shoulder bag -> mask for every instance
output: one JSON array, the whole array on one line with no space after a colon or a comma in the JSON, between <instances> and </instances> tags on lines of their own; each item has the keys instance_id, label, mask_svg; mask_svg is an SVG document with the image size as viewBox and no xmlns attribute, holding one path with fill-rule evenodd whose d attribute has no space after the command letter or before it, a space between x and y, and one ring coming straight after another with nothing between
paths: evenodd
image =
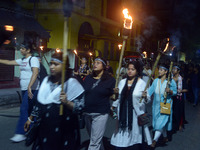
<instances>
[{"instance_id":1,"label":"shoulder bag","mask_svg":"<svg viewBox=\"0 0 200 150\"><path fill-rule=\"evenodd\" d=\"M160 87L160 82L158 79L159 84L158 82L159 86L159 90L160 104L160 112L161 114L170 115L171 113L171 101L170 103L162 102L161 101Z\"/></svg>"}]
</instances>

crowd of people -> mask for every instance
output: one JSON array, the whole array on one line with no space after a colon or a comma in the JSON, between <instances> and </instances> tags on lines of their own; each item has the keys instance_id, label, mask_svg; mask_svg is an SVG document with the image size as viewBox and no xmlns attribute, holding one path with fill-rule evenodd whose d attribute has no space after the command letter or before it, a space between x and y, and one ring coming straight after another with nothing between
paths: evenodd
<instances>
[{"instance_id":1,"label":"crowd of people","mask_svg":"<svg viewBox=\"0 0 200 150\"><path fill-rule=\"evenodd\" d=\"M171 70L169 70L169 64L164 63L158 65L156 73L152 75L150 62L144 65L139 61L131 61L123 65L123 73L119 82L118 87L115 87L115 79L113 74L113 70L108 61L101 57L95 58L91 69L87 64L87 60L84 56L81 60L81 64L78 70L74 72L69 67L68 62L65 69L66 75L63 89L62 90L61 80L63 64L62 52L53 54L50 63L50 75L46 76L40 84L37 77L40 67L39 60L31 56L32 46L28 43L23 43L20 50L24 58L10 61L0 59L0 63L8 65L19 65L21 71L20 82L23 99L20 110L20 115L15 134L11 139L14 142L20 142L26 140L25 134L31 127L34 123L40 120L37 136L32 145L32 150L76 150L80 149L80 135L79 118L80 114L84 116L85 126L90 139L88 150L104 150L102 139L106 128L106 124L109 116L115 114L116 123L113 135L112 136L110 142L114 150L139 150L146 142L146 149L155 149L158 143L164 144L168 142L169 138L175 132L184 130L184 124L188 122L185 119L185 112L184 105L186 99L193 104L194 108L198 105L199 89L200 89L199 66L190 64L186 68L186 64L175 64ZM152 103L152 122L147 124L141 125L138 124L138 117L146 112L146 103ZM161 103L165 105L168 104L170 112L168 113L161 111ZM153 137L148 125L152 125L154 135ZM62 105L63 107L63 115L58 115ZM152 80L151 84L147 85L147 80ZM113 101L110 107L110 100L114 100Z\"/></svg>"}]
</instances>

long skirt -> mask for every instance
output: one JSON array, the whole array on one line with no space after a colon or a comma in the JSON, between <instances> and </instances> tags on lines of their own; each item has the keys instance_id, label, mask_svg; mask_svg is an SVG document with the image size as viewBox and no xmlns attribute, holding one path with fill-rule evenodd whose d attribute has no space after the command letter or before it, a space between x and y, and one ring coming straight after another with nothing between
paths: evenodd
<instances>
[{"instance_id":1,"label":"long skirt","mask_svg":"<svg viewBox=\"0 0 200 150\"><path fill-rule=\"evenodd\" d=\"M38 135L36 140L33 145L32 150L78 150L78 149L80 145L80 134L77 115L73 114L68 110L64 108L64 112L62 116L59 115L59 113L60 105L56 104L47 104L49 105L45 105L39 106L43 113L42 114L42 120L39 129Z\"/></svg>"}]
</instances>

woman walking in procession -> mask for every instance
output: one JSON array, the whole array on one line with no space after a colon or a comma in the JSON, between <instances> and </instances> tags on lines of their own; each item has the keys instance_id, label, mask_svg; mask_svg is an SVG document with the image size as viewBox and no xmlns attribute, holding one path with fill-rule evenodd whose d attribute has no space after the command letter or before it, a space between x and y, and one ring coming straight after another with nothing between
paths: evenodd
<instances>
[{"instance_id":1,"label":"woman walking in procession","mask_svg":"<svg viewBox=\"0 0 200 150\"><path fill-rule=\"evenodd\" d=\"M85 95L85 114L86 128L90 137L90 143L88 149L89 150L103 150L104 148L102 144L102 140L106 126L107 121L110 110L110 104L109 100L113 93L113 89L115 85L115 79L111 76L109 74L106 70L106 62L107 61L102 58L99 57L95 59L93 67L93 71L91 75L87 76L85 80L84 79Z\"/></svg>"},{"instance_id":2,"label":"woman walking in procession","mask_svg":"<svg viewBox=\"0 0 200 150\"><path fill-rule=\"evenodd\" d=\"M20 51L24 58L15 60L4 60L0 59L0 63L8 65L11 65L20 66L20 84L22 96L22 102L20 108L20 116L16 127L15 134L10 140L14 142L20 142L26 139L25 135L24 126L25 123L32 110L33 106L36 101L37 93L38 93L39 85L40 84L38 78L37 78L40 66L40 64L37 58L31 56L34 48L33 44L29 42L24 42L21 46Z\"/></svg>"},{"instance_id":3,"label":"woman walking in procession","mask_svg":"<svg viewBox=\"0 0 200 150\"><path fill-rule=\"evenodd\" d=\"M144 113L145 113L145 105L144 100L141 103L139 103L146 85L146 83L140 78L141 74L141 67L139 63L140 62L135 61L133 62L129 62L128 67L127 74L127 78L121 80L118 87L119 89L119 98L117 101L113 102L113 107L117 107L118 113L118 120L116 129L111 139L111 144L114 145L116 150L139 150L139 146L142 142L142 127L138 125L138 116ZM145 135L148 145L152 145L152 141L150 133L147 125L144 125L144 131ZM150 98L146 98L145 100L146 102L150 100Z\"/></svg>"},{"instance_id":4,"label":"woman walking in procession","mask_svg":"<svg viewBox=\"0 0 200 150\"><path fill-rule=\"evenodd\" d=\"M172 71L173 75L173 78L176 83L177 87L177 95L175 96L173 96L173 124L174 124L173 126L174 132L178 130L181 131L182 131L184 127L185 117L184 107L185 107L184 99L183 95L186 91L187 93L187 88L185 83L184 80L180 74L180 70L179 66L174 66Z\"/></svg>"},{"instance_id":5,"label":"woman walking in procession","mask_svg":"<svg viewBox=\"0 0 200 150\"><path fill-rule=\"evenodd\" d=\"M162 133L163 135L163 142L167 142L168 140L167 135L167 131L171 131L172 129L172 111L170 115L164 114L160 112L160 103L163 102L164 102L164 93L167 92L167 103L170 103L172 109L172 102L173 104L172 97L173 96L177 94L177 90L175 81L173 79L170 81L170 85L169 89L167 86L167 82L166 78L167 78L168 69L167 65L164 64L159 66L159 78L155 79L152 84L150 88L148 90L147 95L152 96L152 93L154 96L152 108L152 123L153 129L155 132L153 140L151 147L153 147L153 149L156 145L156 143L161 135Z\"/></svg>"},{"instance_id":6,"label":"woman walking in procession","mask_svg":"<svg viewBox=\"0 0 200 150\"><path fill-rule=\"evenodd\" d=\"M84 103L82 95L83 95L84 90L80 83L76 79L71 77L72 71L68 68L69 66L67 63L66 68L66 80L64 84L64 92L61 92L61 78L63 61L62 53L54 53L51 59L50 67L51 75L45 78L42 83L38 93L38 103L34 106L33 110L24 127L25 131L27 131L32 121L36 119L41 119L38 132L37 137L33 145L32 150L76 150L79 148L80 140L78 119L76 113L82 110ZM63 115L59 115L60 106L61 102L64 106Z\"/></svg>"}]
</instances>

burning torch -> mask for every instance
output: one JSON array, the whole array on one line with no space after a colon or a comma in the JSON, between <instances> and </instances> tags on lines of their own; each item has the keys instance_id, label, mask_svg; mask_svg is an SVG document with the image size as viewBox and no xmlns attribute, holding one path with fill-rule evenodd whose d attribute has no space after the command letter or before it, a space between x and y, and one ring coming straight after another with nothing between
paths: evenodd
<instances>
[{"instance_id":1,"label":"burning torch","mask_svg":"<svg viewBox=\"0 0 200 150\"><path fill-rule=\"evenodd\" d=\"M93 59L92 58L93 54L94 53L90 52L89 53L90 58L89 56L89 61L90 69L93 63Z\"/></svg>"},{"instance_id":2,"label":"burning torch","mask_svg":"<svg viewBox=\"0 0 200 150\"><path fill-rule=\"evenodd\" d=\"M44 57L45 60L49 67L49 65L50 65L46 58L47 57L43 54L45 53L42 53L42 57ZM43 52L44 48L44 46L43 46L38 47L42 50L40 51Z\"/></svg>"},{"instance_id":3,"label":"burning torch","mask_svg":"<svg viewBox=\"0 0 200 150\"><path fill-rule=\"evenodd\" d=\"M73 50L73 52L75 55L76 57L77 55L78 61L78 67L80 64L80 55L79 57L78 52L75 48L75 50Z\"/></svg>"},{"instance_id":4,"label":"burning torch","mask_svg":"<svg viewBox=\"0 0 200 150\"><path fill-rule=\"evenodd\" d=\"M144 91L146 91L149 86L151 79L154 74L156 68L160 59L161 55L162 54L167 51L167 50L169 46L169 38L167 38L167 42L164 50L162 51L164 52L161 52L159 51L158 55L152 69L152 72L149 79L148 80L145 88ZM141 96L140 103L142 102L142 98Z\"/></svg>"},{"instance_id":5,"label":"burning torch","mask_svg":"<svg viewBox=\"0 0 200 150\"><path fill-rule=\"evenodd\" d=\"M130 17L129 12L127 8L123 10L124 17L124 21L123 26L125 32L129 32L132 28L133 21L131 15ZM118 86L119 78L121 68L122 62L123 57L126 43L126 41L128 37L126 34L124 37L123 35L123 40L122 49L120 44L119 46L118 44L119 48L120 49L121 49L119 64L118 68L118 72L117 74L115 88L119 87Z\"/></svg>"}]
</instances>

